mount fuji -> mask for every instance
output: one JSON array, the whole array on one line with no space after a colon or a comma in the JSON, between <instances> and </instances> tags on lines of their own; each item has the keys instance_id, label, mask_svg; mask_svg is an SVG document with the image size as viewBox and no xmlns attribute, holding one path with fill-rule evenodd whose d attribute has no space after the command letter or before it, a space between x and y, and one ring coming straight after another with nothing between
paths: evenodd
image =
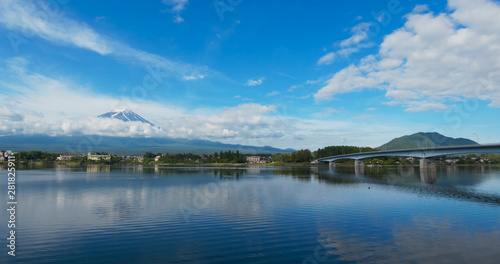
<instances>
[{"instance_id":1,"label":"mount fuji","mask_svg":"<svg viewBox=\"0 0 500 264\"><path fill-rule=\"evenodd\" d=\"M73 135L58 135L52 136L40 134L22 134L18 135L0 135L0 147L20 151L41 150L51 152L72 152L82 154L88 153L90 150L95 151L126 155L142 155L146 152L160 153L188 153L205 154L229 150L249 154L282 153L290 153L296 150L291 149L280 149L267 146L252 146L236 144L229 144L199 139L173 138L165 137L157 138L135 137L127 137L77 134ZM126 109L119 109L97 116L101 118L107 118L118 119L125 122L130 122L139 121L157 127L157 126L130 110Z\"/></svg>"},{"instance_id":2,"label":"mount fuji","mask_svg":"<svg viewBox=\"0 0 500 264\"><path fill-rule=\"evenodd\" d=\"M156 126L155 125L142 117L134 112L130 110L126 109L119 109L106 113L98 116L98 117L105 118L109 118L118 119L127 122L138 121L149 124L152 126Z\"/></svg>"}]
</instances>

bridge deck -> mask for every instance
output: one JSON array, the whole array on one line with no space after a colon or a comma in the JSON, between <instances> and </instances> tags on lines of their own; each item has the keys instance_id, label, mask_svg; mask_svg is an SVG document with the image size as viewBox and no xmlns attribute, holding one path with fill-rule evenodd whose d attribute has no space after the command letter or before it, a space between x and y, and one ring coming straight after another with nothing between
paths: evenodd
<instances>
[{"instance_id":1,"label":"bridge deck","mask_svg":"<svg viewBox=\"0 0 500 264\"><path fill-rule=\"evenodd\" d=\"M317 159L317 161L324 162L331 162L342 159L354 159L359 160L378 157L387 156L416 157L414 158L427 158L439 156L462 154L475 153L500 153L500 144L486 144L484 145L478 145L456 146L445 147L425 148L410 149L390 150L370 152L351 153L351 154L340 155L322 158Z\"/></svg>"}]
</instances>

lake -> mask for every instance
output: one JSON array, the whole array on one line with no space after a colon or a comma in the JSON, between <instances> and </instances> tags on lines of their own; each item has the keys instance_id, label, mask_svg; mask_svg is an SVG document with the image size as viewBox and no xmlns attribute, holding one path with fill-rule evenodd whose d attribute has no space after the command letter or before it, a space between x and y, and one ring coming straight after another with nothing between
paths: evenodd
<instances>
[{"instance_id":1,"label":"lake","mask_svg":"<svg viewBox=\"0 0 500 264\"><path fill-rule=\"evenodd\" d=\"M500 258L500 169L488 167L443 167L436 170L420 171L418 167L380 168L318 167L183 168L130 166L126 167L90 166L79 168L54 168L17 170L16 257L7 256L8 211L2 210L2 249L0 263L315 263L497 263ZM0 187L4 194L2 200L7 209L7 187L6 170L2 170Z\"/></svg>"}]
</instances>

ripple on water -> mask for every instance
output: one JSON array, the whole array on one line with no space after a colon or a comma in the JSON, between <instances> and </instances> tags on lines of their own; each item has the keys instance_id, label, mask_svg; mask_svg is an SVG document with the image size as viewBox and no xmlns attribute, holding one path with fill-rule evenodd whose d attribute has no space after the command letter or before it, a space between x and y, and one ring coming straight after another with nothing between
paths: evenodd
<instances>
[{"instance_id":1,"label":"ripple on water","mask_svg":"<svg viewBox=\"0 0 500 264\"><path fill-rule=\"evenodd\" d=\"M348 172L334 173L330 170L287 169L281 170L270 169L246 171L238 169L238 179L214 178L212 169L182 171L165 169L166 174L146 177L138 171L106 171L101 178L99 172L93 172L90 179L86 172L61 170L51 175L50 170L30 171L23 181L23 202L19 208L19 255L16 263L303 263L358 262L378 263L463 262L493 262L500 257L496 248L500 240L500 212L498 192L484 186L496 174L480 175L463 180L454 174L463 176L464 172L451 171L433 184L419 183L420 176L404 170L404 176L390 170L388 178L381 174L370 176L368 169L363 176ZM229 176L235 171L223 171Z\"/></svg>"}]
</instances>

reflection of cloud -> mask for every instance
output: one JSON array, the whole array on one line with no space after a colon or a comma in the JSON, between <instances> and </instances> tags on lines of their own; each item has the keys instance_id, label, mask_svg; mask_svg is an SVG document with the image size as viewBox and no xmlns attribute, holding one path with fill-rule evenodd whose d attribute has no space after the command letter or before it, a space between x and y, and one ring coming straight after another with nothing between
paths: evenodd
<instances>
[{"instance_id":1,"label":"reflection of cloud","mask_svg":"<svg viewBox=\"0 0 500 264\"><path fill-rule=\"evenodd\" d=\"M222 169L139 167L112 168L104 174L86 173L80 169L67 174L67 168L58 168L56 176L52 170L23 170L23 205L18 213L24 217L29 250L36 248L44 254L53 247L63 249L56 254L66 254L64 250L94 250L102 245L105 256L109 256L109 241L128 246L140 245L149 252L165 256L166 262L199 262L211 257L216 262L223 252L259 255L267 258L276 256L275 246L280 244L286 252L293 251L298 256L307 251L311 241L319 235L318 243L327 257L325 261L338 261L372 263L424 263L436 261L454 263L495 261L497 242L500 234L497 208L473 203L460 203L447 199L435 199L406 192L394 191L392 186L380 191L380 185L369 190L363 185L345 184L343 179L335 185L328 185L316 180L334 178L326 168L255 167L250 170L229 168ZM200 213L192 215L191 225L185 223L178 208L181 203L194 207ZM348 173L337 173L346 178L363 179ZM120 257L132 255L137 252L120 252ZM138 239L122 241L117 240L131 237ZM214 245L202 249L199 245ZM412 169L404 170L411 176ZM227 241L236 242L228 246Z\"/></svg>"},{"instance_id":2,"label":"reflection of cloud","mask_svg":"<svg viewBox=\"0 0 500 264\"><path fill-rule=\"evenodd\" d=\"M116 199L112 201L107 201L113 205L109 206L96 206L94 210L95 214L109 221L113 221L117 222L121 221L125 219L130 219L136 217L140 214L140 207L132 201L128 201L125 199Z\"/></svg>"},{"instance_id":3,"label":"reflection of cloud","mask_svg":"<svg viewBox=\"0 0 500 264\"><path fill-rule=\"evenodd\" d=\"M337 260L351 262L376 263L426 263L439 259L439 263L471 263L496 261L497 243L500 232L496 227L486 230L482 229L480 233L466 222L461 222L449 215L416 215L409 221L400 221L388 222L387 225L395 225L387 235L383 226L378 226L379 230L375 230L371 220L366 218L358 223L354 222L349 228L322 225L318 227L319 238L318 243L322 248L320 256L326 255L321 260L328 261ZM374 233L368 234L362 230L362 226L369 226ZM376 224L384 225L384 221L380 221ZM357 233L358 227L361 232Z\"/></svg>"},{"instance_id":4,"label":"reflection of cloud","mask_svg":"<svg viewBox=\"0 0 500 264\"><path fill-rule=\"evenodd\" d=\"M475 191L485 193L495 194L500 196L500 179L497 177L490 177L482 181L473 187L472 187Z\"/></svg>"}]
</instances>

